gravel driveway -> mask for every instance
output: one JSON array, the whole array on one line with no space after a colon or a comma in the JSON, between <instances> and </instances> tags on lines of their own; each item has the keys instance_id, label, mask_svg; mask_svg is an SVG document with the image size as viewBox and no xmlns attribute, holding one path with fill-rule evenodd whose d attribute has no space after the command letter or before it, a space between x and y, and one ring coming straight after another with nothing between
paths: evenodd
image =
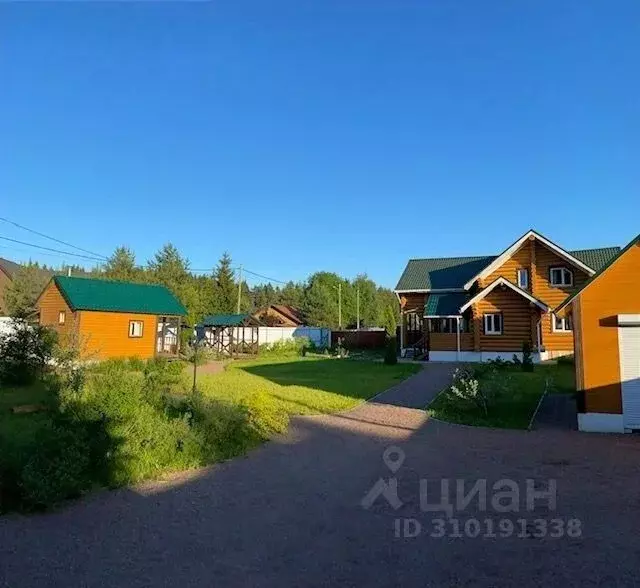
<instances>
[{"instance_id":1,"label":"gravel driveway","mask_svg":"<svg viewBox=\"0 0 640 588\"><path fill-rule=\"evenodd\" d=\"M422 393L425 404L438 390L447 367L432 364L405 383L346 414L295 419L288 434L241 458L165 483L98 494L52 514L27 517L15 516L0 518L0 586L118 587L275 586L635 586L639 584L640 518L638 487L640 440L635 436L599 436L559 430L525 432L478 429L425 420L425 412L401 406L403 394L411 407ZM442 479L488 480L511 479L524 489L524 479L533 478L540 484L553 477L557 482L557 510L549 512L540 501L535 512L501 513L480 511L476 500L465 511L452 513L463 527L467 520L537 518L580 519L582 537L535 538L529 525L519 537L487 537L453 536L450 526L442 538L430 537L441 513L421 512L418 487L421 477L437 484ZM401 448L405 460L395 473L400 504L396 510L381 496L365 509L361 501L379 479L394 476L388 465L399 466L398 453L383 454L391 445ZM421 522L424 531L413 538L396 537L397 518Z\"/></svg>"}]
</instances>

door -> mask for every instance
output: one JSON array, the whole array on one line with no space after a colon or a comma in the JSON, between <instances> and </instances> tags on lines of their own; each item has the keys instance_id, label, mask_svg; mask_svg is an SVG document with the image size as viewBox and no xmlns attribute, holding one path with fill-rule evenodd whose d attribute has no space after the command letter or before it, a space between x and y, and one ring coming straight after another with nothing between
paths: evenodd
<instances>
[{"instance_id":1,"label":"door","mask_svg":"<svg viewBox=\"0 0 640 588\"><path fill-rule=\"evenodd\" d=\"M621 379L623 416L624 429L640 429L640 326L625 326L619 328L620 371Z\"/></svg>"}]
</instances>

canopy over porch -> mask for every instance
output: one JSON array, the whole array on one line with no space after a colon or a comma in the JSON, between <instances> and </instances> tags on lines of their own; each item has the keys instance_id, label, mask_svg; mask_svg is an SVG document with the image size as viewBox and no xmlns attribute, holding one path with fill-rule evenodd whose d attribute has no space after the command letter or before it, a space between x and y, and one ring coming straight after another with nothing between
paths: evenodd
<instances>
[{"instance_id":1,"label":"canopy over porch","mask_svg":"<svg viewBox=\"0 0 640 588\"><path fill-rule=\"evenodd\" d=\"M196 327L199 339L204 340L205 344L221 355L228 355L232 357L239 354L258 355L259 351L259 331L260 321L248 314L216 314L207 316Z\"/></svg>"}]
</instances>

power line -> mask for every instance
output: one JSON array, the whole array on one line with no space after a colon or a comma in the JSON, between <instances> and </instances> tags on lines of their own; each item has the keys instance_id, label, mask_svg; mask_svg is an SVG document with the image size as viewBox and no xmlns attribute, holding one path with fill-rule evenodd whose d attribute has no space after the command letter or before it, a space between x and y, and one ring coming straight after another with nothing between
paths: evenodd
<instances>
[{"instance_id":1,"label":"power line","mask_svg":"<svg viewBox=\"0 0 640 588\"><path fill-rule=\"evenodd\" d=\"M0 239L27 246L37 248L43 250L81 258L89 260L102 262L104 259L89 256L47 247L42 246L14 239L2 236L0 236Z\"/></svg>"},{"instance_id":2,"label":"power line","mask_svg":"<svg viewBox=\"0 0 640 588\"><path fill-rule=\"evenodd\" d=\"M287 282L283 281L272 278L269 277L249 270L243 267L242 270L243 272L259 277L268 281L274 282L285 285L289 282Z\"/></svg>"},{"instance_id":3,"label":"power line","mask_svg":"<svg viewBox=\"0 0 640 588\"><path fill-rule=\"evenodd\" d=\"M3 217L0 217L0 221L8 223L21 229L53 241L72 248L102 259L107 259L105 255L98 254L94 252L74 245L29 228Z\"/></svg>"}]
</instances>

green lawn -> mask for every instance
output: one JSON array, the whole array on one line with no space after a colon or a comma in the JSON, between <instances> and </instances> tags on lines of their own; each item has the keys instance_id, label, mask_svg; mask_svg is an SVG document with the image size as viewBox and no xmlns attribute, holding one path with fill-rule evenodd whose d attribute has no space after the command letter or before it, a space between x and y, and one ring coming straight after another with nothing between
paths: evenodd
<instances>
[{"instance_id":1,"label":"green lawn","mask_svg":"<svg viewBox=\"0 0 640 588\"><path fill-rule=\"evenodd\" d=\"M294 357L230 363L223 373L199 376L198 387L205 395L218 399L236 402L256 391L264 391L280 402L289 414L311 414L335 412L347 409L389 388L418 371L421 367L413 364L398 364L390 367L381 363L317 357Z\"/></svg>"},{"instance_id":2,"label":"green lawn","mask_svg":"<svg viewBox=\"0 0 640 588\"><path fill-rule=\"evenodd\" d=\"M504 369L504 374L512 379L512 384L510 392L496 398L486 415L474 405L466 402L456 396L448 389L442 392L428 408L428 412L435 418L454 423L501 428L526 429L538 405L548 379L551 381L550 393L575 393L573 365L567 363L555 365L536 365L534 372L524 372L515 366Z\"/></svg>"}]
</instances>

